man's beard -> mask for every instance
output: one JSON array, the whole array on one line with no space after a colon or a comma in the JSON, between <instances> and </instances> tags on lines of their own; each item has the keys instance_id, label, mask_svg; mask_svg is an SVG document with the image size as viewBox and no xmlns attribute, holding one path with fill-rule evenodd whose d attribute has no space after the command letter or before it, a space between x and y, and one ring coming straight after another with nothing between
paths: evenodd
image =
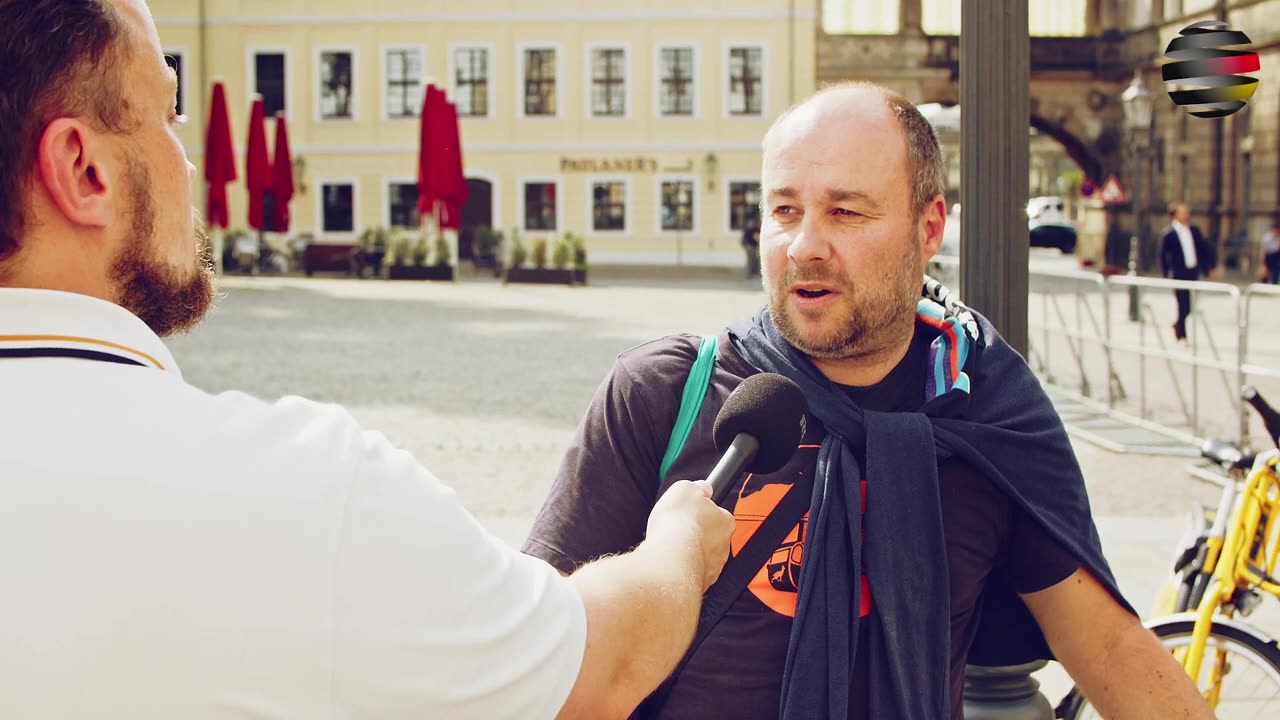
<instances>
[{"instance_id":1,"label":"man's beard","mask_svg":"<svg viewBox=\"0 0 1280 720\"><path fill-rule=\"evenodd\" d=\"M193 217L195 231L193 240L198 250L196 262L188 274L168 265L160 258L155 235L156 211L151 196L151 180L149 171L137 161L129 159L126 170L132 216L123 247L112 268L112 278L120 287L120 305L137 316L161 337L188 330L200 321L210 308L214 298L214 270L206 255L208 240L201 219Z\"/></svg>"},{"instance_id":2,"label":"man's beard","mask_svg":"<svg viewBox=\"0 0 1280 720\"><path fill-rule=\"evenodd\" d=\"M790 344L811 358L831 360L865 357L885 350L909 334L922 288L921 252L916 231L903 240L904 252L900 260L883 269L884 275L875 286L866 281L856 286L832 266L804 270L791 265L769 290L769 310L775 325ZM827 284L839 291L838 306L820 312L835 322L833 328L824 331L802 330L802 323L789 313L802 311L788 310L789 288L803 282Z\"/></svg>"}]
</instances>

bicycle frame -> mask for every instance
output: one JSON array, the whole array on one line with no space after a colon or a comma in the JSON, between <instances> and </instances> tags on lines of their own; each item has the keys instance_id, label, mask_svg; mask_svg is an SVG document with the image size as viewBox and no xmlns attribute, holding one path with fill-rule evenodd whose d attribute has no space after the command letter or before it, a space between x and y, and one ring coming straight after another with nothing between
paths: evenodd
<instances>
[{"instance_id":1,"label":"bicycle frame","mask_svg":"<svg viewBox=\"0 0 1280 720\"><path fill-rule=\"evenodd\" d=\"M1237 608L1237 592L1254 588L1280 598L1280 583L1272 582L1280 554L1280 450L1272 450L1258 455L1241 491L1232 483L1224 493L1213 530L1209 535L1205 568L1212 568L1213 581L1196 609L1197 618L1191 641L1183 659L1184 668L1195 681L1199 679L1207 642L1215 615L1232 616ZM1222 670L1220 666L1216 669L1214 686L1210 699L1214 705Z\"/></svg>"}]
</instances>

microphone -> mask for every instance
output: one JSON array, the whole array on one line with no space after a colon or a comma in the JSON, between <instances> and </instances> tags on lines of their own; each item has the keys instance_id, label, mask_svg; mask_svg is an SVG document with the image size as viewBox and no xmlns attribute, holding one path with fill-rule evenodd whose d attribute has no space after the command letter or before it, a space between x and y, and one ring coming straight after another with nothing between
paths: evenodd
<instances>
[{"instance_id":1,"label":"microphone","mask_svg":"<svg viewBox=\"0 0 1280 720\"><path fill-rule=\"evenodd\" d=\"M803 437L806 425L807 401L799 387L787 377L772 373L760 373L748 377L731 393L718 413L713 428L714 442L722 457L707 478L713 489L713 498L718 504L745 470L755 474L768 474L780 469L790 460Z\"/></svg>"}]
</instances>

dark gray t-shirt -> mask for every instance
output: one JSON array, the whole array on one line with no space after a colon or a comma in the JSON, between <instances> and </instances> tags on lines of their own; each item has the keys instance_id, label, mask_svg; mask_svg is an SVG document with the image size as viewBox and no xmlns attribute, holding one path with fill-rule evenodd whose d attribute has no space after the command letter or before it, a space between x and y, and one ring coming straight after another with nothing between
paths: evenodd
<instances>
[{"instance_id":1,"label":"dark gray t-shirt","mask_svg":"<svg viewBox=\"0 0 1280 720\"><path fill-rule=\"evenodd\" d=\"M679 407L683 386L697 353L698 338L685 335L659 339L623 353L593 399L523 550L567 572L602 555L624 552L641 542L659 483L659 469ZM784 540L690 660L673 687L661 717L667 720L720 717L744 720L776 720L807 525L807 514ZM951 707L954 720L961 720L965 660L979 623L983 588L991 571L1001 572L1017 592L1033 592L1056 584L1080 567L1078 562L991 482L964 463L950 461L939 466L940 495L949 566ZM776 474L744 477L727 496L737 524L731 548L736 553L795 481L815 470L817 452L826 432L812 416L796 455ZM683 452L671 468L670 478L705 478L719 458L712 439L712 422L727 397L742 379L758 372L733 350L722 332L711 388ZM913 411L923 403L929 344L938 332L919 322L910 352L891 374L873 387L846 389L864 408L883 411ZM850 718L867 718L866 691L870 659L864 643L859 643L852 675ZM874 588L863 580L862 607L856 609L864 626L875 621ZM906 567L901 581L926 589L939 586L935 579L914 577ZM875 502L875 491L862 484L863 503ZM863 543L893 541L889 538L863 537Z\"/></svg>"}]
</instances>

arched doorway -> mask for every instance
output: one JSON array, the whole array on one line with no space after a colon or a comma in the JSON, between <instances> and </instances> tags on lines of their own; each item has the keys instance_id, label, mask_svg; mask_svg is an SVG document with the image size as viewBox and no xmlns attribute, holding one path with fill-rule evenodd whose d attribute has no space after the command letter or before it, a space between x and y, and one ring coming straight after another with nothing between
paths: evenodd
<instances>
[{"instance_id":1,"label":"arched doorway","mask_svg":"<svg viewBox=\"0 0 1280 720\"><path fill-rule=\"evenodd\" d=\"M475 231L480 228L493 227L493 209L492 204L493 190L491 181L478 178L467 178L467 199L463 207L458 252L460 260L474 260L474 247Z\"/></svg>"}]
</instances>

